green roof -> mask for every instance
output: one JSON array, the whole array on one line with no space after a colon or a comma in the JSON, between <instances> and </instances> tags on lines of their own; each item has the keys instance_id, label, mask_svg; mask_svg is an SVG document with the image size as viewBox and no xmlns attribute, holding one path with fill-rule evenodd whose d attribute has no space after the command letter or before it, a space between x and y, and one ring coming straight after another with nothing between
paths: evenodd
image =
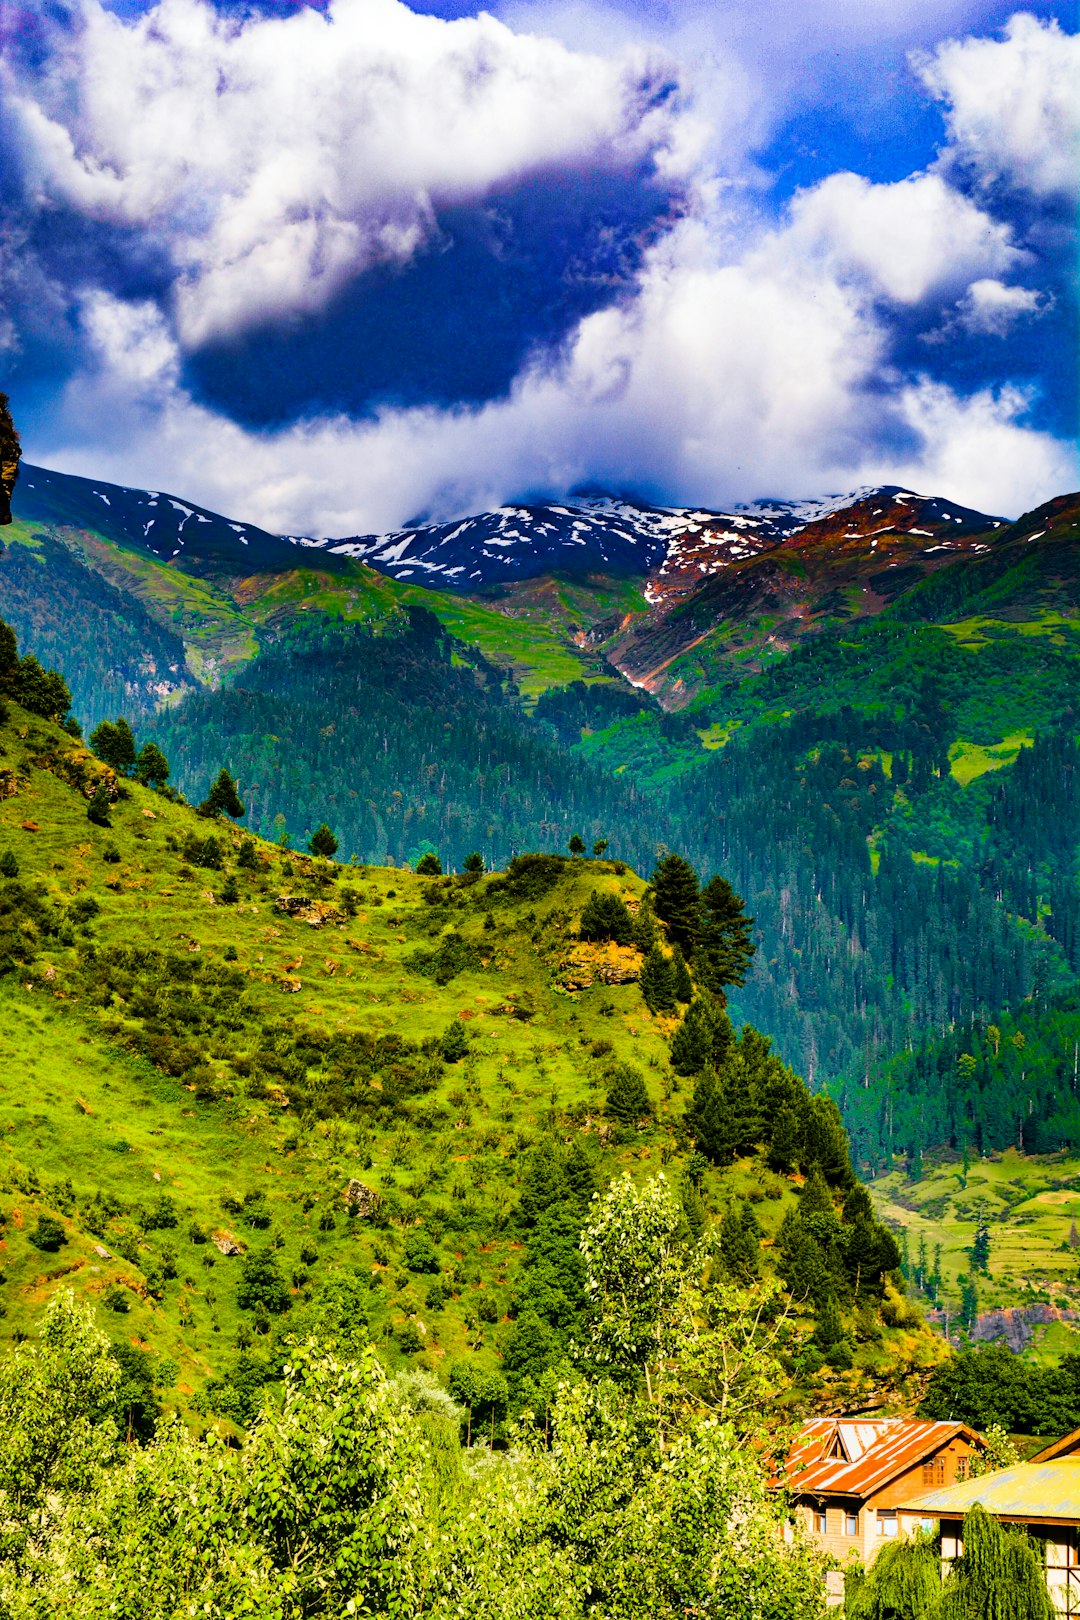
<instances>
[{"instance_id":1,"label":"green roof","mask_svg":"<svg viewBox=\"0 0 1080 1620\"><path fill-rule=\"evenodd\" d=\"M1080 1456L1071 1456L1040 1463L1021 1463L1011 1468L925 1493L900 1504L900 1511L920 1513L927 1517L960 1517L977 1502L994 1515L1015 1519L1080 1520Z\"/></svg>"}]
</instances>

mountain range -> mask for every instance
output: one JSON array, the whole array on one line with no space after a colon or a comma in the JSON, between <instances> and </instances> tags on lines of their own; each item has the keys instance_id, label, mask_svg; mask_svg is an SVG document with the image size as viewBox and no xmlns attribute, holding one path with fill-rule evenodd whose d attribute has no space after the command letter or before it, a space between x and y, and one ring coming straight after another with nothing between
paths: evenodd
<instances>
[{"instance_id":1,"label":"mountain range","mask_svg":"<svg viewBox=\"0 0 1080 1620\"><path fill-rule=\"evenodd\" d=\"M564 847L571 833L604 840L646 874L663 846L681 849L699 870L725 871L748 898L762 947L737 1003L814 1082L835 1085L863 1161L958 1133L955 1116L883 1105L892 1055L1045 990L1065 991L1080 971L1079 827L1068 765L1042 763L1076 731L1080 645L1080 496L1065 495L1014 522L900 488L866 490L825 502L773 502L727 513L653 508L605 496L504 510L387 536L328 540L276 535L161 491L137 491L24 466L0 563L0 614L44 664L65 669L83 726L123 714L166 749L178 788L194 794L223 762L241 778L252 829L275 839L303 839L324 819L359 860L413 864L427 848L454 866L475 848L495 865L525 850ZM970 1117L970 1132L1007 1141L1014 1107L1038 1107L1027 1129L1048 1145L1080 1133L1051 1086L1033 1095L1025 1083L992 1119Z\"/></svg>"},{"instance_id":2,"label":"mountain range","mask_svg":"<svg viewBox=\"0 0 1080 1620\"><path fill-rule=\"evenodd\" d=\"M759 668L823 627L884 612L924 579L958 560L1005 556L1011 540L1031 538L1003 519L892 486L825 500L763 502L727 512L655 507L599 495L564 503L505 507L450 523L425 524L385 535L327 539L273 535L254 525L221 516L171 494L125 488L25 465L13 508L24 534L59 540L76 562L143 604L159 623L181 624L185 600L203 595L193 581L202 581L216 600L195 604L183 655L167 660L166 688L215 677L253 648L236 620L287 616L301 607L281 585L287 575L369 595L374 574L428 594L436 613L453 616L452 598L463 597L506 618L552 632L584 674L622 675L672 708L683 707L736 662L739 674Z\"/></svg>"}]
</instances>

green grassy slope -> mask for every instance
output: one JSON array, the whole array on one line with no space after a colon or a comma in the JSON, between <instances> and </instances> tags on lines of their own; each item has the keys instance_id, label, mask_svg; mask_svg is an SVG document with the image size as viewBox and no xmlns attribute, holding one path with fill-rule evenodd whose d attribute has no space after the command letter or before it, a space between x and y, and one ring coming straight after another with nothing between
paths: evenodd
<instances>
[{"instance_id":1,"label":"green grassy slope","mask_svg":"<svg viewBox=\"0 0 1080 1620\"><path fill-rule=\"evenodd\" d=\"M12 855L17 873L0 881L0 1180L3 1337L25 1333L54 1289L68 1285L97 1299L110 1331L175 1364L179 1404L200 1403L205 1378L228 1367L251 1335L251 1313L238 1311L235 1286L243 1262L214 1243L250 1250L271 1242L300 1324L309 1292L337 1276L360 1293L359 1313L391 1363L408 1357L438 1369L465 1352L497 1366L524 1257L521 1232L511 1221L534 1142L579 1141L601 1183L622 1169L680 1177L692 1144L679 1126L687 1099L666 1061L671 1020L650 1015L636 986L633 948L583 946L573 938L576 914L597 886L639 901L644 884L619 864L554 859L545 876L426 880L403 868L338 868L254 842L240 864L243 834L127 782L105 829L88 823L84 791L103 770L71 737L13 706L0 729L0 766L9 796L0 800L0 859ZM866 1332L853 1370L838 1381L848 1400L888 1388L937 1356L932 1340L910 1324ZM749 1160L702 1173L704 1203L715 1212L733 1195L753 1198L766 1255L797 1185ZM603 1116L606 1081L614 1062L631 1062L646 1076L654 1123L618 1134ZM439 1277L408 1269L404 1239L419 1225L436 1243ZM344 1194L355 1177L382 1199L377 1219L350 1214ZM466 1031L466 1056L444 1064L436 1045L453 1022ZM60 1221L64 1242L44 1252L31 1241L42 1215ZM221 867L198 866L208 833L221 843Z\"/></svg>"}]
</instances>

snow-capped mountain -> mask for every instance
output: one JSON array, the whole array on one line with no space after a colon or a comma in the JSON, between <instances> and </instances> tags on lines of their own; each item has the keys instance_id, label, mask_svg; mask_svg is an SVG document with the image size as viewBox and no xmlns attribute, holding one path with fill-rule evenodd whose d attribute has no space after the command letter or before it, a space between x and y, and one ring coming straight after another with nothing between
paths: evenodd
<instances>
[{"instance_id":1,"label":"snow-capped mountain","mask_svg":"<svg viewBox=\"0 0 1080 1620\"><path fill-rule=\"evenodd\" d=\"M600 495L542 504L510 505L451 522L422 524L387 534L322 539L273 535L255 525L226 518L168 493L127 488L25 465L16 492L16 516L93 531L188 573L245 576L315 565L338 570L359 562L397 580L467 594L508 586L547 575L619 575L640 578L649 604L661 610L694 594L716 576L776 548L823 541L840 548L853 544L875 550L887 535L905 535L918 549L944 549L993 529L995 520L951 503L890 487L807 501L767 500L725 511L653 506Z\"/></svg>"}]
</instances>

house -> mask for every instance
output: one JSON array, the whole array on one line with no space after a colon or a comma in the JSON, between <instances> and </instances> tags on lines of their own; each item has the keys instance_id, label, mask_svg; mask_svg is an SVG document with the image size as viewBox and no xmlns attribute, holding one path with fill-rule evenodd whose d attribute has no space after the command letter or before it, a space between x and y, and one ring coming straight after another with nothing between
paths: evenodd
<instances>
[{"instance_id":1,"label":"house","mask_svg":"<svg viewBox=\"0 0 1080 1620\"><path fill-rule=\"evenodd\" d=\"M855 1556L868 1565L886 1541L900 1534L899 1505L933 1486L946 1486L967 1479L971 1458L984 1448L981 1436L963 1423L897 1418L816 1418L802 1425L775 1483L789 1491L797 1519L801 1520L811 1539L843 1565ZM828 1580L830 1597L839 1600L843 1579L835 1571Z\"/></svg>"},{"instance_id":2,"label":"house","mask_svg":"<svg viewBox=\"0 0 1080 1620\"><path fill-rule=\"evenodd\" d=\"M943 1561L948 1562L963 1553L962 1524L964 1513L977 1502L1003 1523L1023 1526L1040 1546L1049 1592L1059 1614L1080 1614L1080 1451L1046 1457L1065 1444L1064 1440L1046 1448L1036 1459L1010 1468L903 1499L897 1505L904 1531L926 1521L940 1523Z\"/></svg>"},{"instance_id":3,"label":"house","mask_svg":"<svg viewBox=\"0 0 1080 1620\"><path fill-rule=\"evenodd\" d=\"M1034 1463L1039 1463L1080 1453L1080 1429L1077 1429L1048 1445L1027 1460Z\"/></svg>"}]
</instances>

